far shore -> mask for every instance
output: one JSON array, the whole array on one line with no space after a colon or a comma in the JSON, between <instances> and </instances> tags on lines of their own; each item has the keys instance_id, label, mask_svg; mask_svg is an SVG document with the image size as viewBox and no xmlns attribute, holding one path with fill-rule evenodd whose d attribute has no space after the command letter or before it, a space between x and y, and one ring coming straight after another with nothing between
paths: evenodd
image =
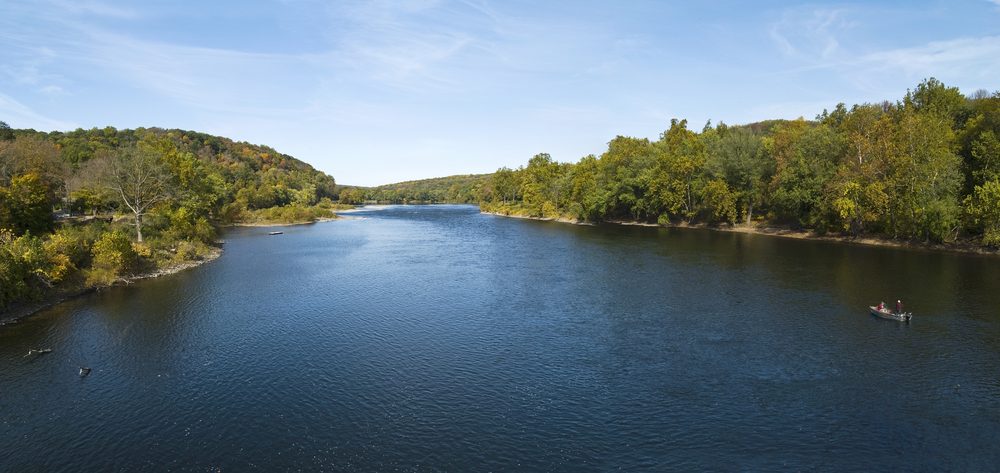
<instances>
[{"instance_id":1,"label":"far shore","mask_svg":"<svg viewBox=\"0 0 1000 473\"><path fill-rule=\"evenodd\" d=\"M226 226L231 227L277 227L290 226L305 225L324 222L333 221L338 219L338 217L324 217L314 220L301 221L293 222L247 222L233 223Z\"/></svg>"},{"instance_id":2,"label":"far shore","mask_svg":"<svg viewBox=\"0 0 1000 473\"><path fill-rule=\"evenodd\" d=\"M88 287L86 288L69 288L53 292L42 300L26 303L17 304L0 312L0 326L12 324L46 309L80 296L105 289L101 288ZM211 262L221 256L223 250L215 247L212 252L199 260L183 262L149 272L125 277L119 279L110 287L127 285L139 280L155 278L174 274Z\"/></svg>"},{"instance_id":3,"label":"far shore","mask_svg":"<svg viewBox=\"0 0 1000 473\"><path fill-rule=\"evenodd\" d=\"M864 237L854 237L838 235L821 235L811 231L751 224L727 225L718 226L705 224L673 223L666 225L634 221L608 221L603 223L616 225L670 228L686 228L705 229L726 232L751 234L796 239L826 241L862 245L914 249L993 256L1000 256L1000 250L992 250L969 243L942 244L892 240L868 236ZM535 217L484 211L481 213L504 217L543 221L552 221L577 225L585 225L592 226L597 224L568 218L553 218Z\"/></svg>"}]
</instances>

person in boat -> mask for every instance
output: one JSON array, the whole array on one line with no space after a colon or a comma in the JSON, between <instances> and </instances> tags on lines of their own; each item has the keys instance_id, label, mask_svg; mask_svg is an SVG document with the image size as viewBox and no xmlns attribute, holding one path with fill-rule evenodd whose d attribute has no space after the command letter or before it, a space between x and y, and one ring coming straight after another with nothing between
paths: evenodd
<instances>
[{"instance_id":1,"label":"person in boat","mask_svg":"<svg viewBox=\"0 0 1000 473\"><path fill-rule=\"evenodd\" d=\"M903 310L903 305L901 302L901 300L897 300L896 307L896 311L894 311L898 314L901 314Z\"/></svg>"},{"instance_id":2,"label":"person in boat","mask_svg":"<svg viewBox=\"0 0 1000 473\"><path fill-rule=\"evenodd\" d=\"M878 312L879 311L883 311L885 307L884 301L881 301L877 307Z\"/></svg>"}]
</instances>

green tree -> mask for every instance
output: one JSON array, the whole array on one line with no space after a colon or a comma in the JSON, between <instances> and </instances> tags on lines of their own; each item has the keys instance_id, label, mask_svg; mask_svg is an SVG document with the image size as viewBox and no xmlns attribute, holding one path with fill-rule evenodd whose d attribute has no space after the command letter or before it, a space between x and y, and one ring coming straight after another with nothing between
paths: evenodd
<instances>
[{"instance_id":1,"label":"green tree","mask_svg":"<svg viewBox=\"0 0 1000 473\"><path fill-rule=\"evenodd\" d=\"M6 228L18 235L31 232L37 235L51 231L54 225L51 206L49 198L49 189L38 175L34 172L14 177L7 188L0 187L0 228Z\"/></svg>"},{"instance_id":2,"label":"green tree","mask_svg":"<svg viewBox=\"0 0 1000 473\"><path fill-rule=\"evenodd\" d=\"M780 222L792 222L800 226L819 226L822 212L824 188L834 175L836 171L837 162L844 153L843 139L827 124L810 124L801 119L789 123L777 129L773 136L766 143L769 148L769 153L774 157L776 169L771 185L773 190L771 201L776 219Z\"/></svg>"},{"instance_id":3,"label":"green tree","mask_svg":"<svg viewBox=\"0 0 1000 473\"><path fill-rule=\"evenodd\" d=\"M961 159L954 151L955 138L946 117L932 114L924 114L904 111L897 126L895 137L897 151L889 164L887 180L890 186L890 201L887 225L891 228L894 236L921 237L927 240L943 241L951 239L958 230L961 214L959 195L962 179L960 168Z\"/></svg>"},{"instance_id":4,"label":"green tree","mask_svg":"<svg viewBox=\"0 0 1000 473\"><path fill-rule=\"evenodd\" d=\"M96 269L106 271L115 276L132 272L138 268L139 262L139 256L126 233L119 231L105 232L92 246L92 266Z\"/></svg>"},{"instance_id":5,"label":"green tree","mask_svg":"<svg viewBox=\"0 0 1000 473\"><path fill-rule=\"evenodd\" d=\"M15 139L15 135L12 129L6 122L0 121L0 141L11 141Z\"/></svg>"},{"instance_id":6,"label":"green tree","mask_svg":"<svg viewBox=\"0 0 1000 473\"><path fill-rule=\"evenodd\" d=\"M494 199L499 198L501 202L506 203L517 201L520 185L517 176L514 171L506 167L502 167L492 176L492 183Z\"/></svg>"},{"instance_id":7,"label":"green tree","mask_svg":"<svg viewBox=\"0 0 1000 473\"><path fill-rule=\"evenodd\" d=\"M528 165L521 173L520 187L523 204L531 216L543 216L542 207L547 203L553 204L559 200L559 189L557 185L559 180L561 170L559 164L554 162L548 153L536 154L529 162Z\"/></svg>"},{"instance_id":8,"label":"green tree","mask_svg":"<svg viewBox=\"0 0 1000 473\"><path fill-rule=\"evenodd\" d=\"M950 126L957 124L967 107L966 99L956 87L948 87L933 77L924 80L912 92L908 91L903 101L904 106L913 108L918 112L934 114L946 119Z\"/></svg>"},{"instance_id":9,"label":"green tree","mask_svg":"<svg viewBox=\"0 0 1000 473\"><path fill-rule=\"evenodd\" d=\"M748 224L752 221L754 207L763 204L768 182L773 172L773 162L767 154L760 136L746 128L729 128L716 142L712 155L715 173L726 181L730 188L736 192L745 209L745 219Z\"/></svg>"},{"instance_id":10,"label":"green tree","mask_svg":"<svg viewBox=\"0 0 1000 473\"><path fill-rule=\"evenodd\" d=\"M737 217L736 204L736 196L730 190L724 180L719 179L715 179L706 183L701 192L701 204L700 208L704 219L710 223L731 223L735 222Z\"/></svg>"},{"instance_id":11,"label":"green tree","mask_svg":"<svg viewBox=\"0 0 1000 473\"><path fill-rule=\"evenodd\" d=\"M620 219L640 218L645 215L645 193L648 188L644 174L653 164L654 158L649 140L623 136L618 136L609 142L608 149L599 159L599 179L601 210L601 218Z\"/></svg>"},{"instance_id":12,"label":"green tree","mask_svg":"<svg viewBox=\"0 0 1000 473\"><path fill-rule=\"evenodd\" d=\"M669 129L663 133L658 141L653 144L655 163L646 174L645 184L648 188L647 213L669 219L674 216L680 216L691 219L695 214L695 193L698 180L702 175L707 157L706 147L697 134L687 129L687 120L679 120L673 119Z\"/></svg>"},{"instance_id":13,"label":"green tree","mask_svg":"<svg viewBox=\"0 0 1000 473\"><path fill-rule=\"evenodd\" d=\"M987 246L1000 247L1000 179L993 179L975 188L974 193L966 198L965 209L972 227L982 232L982 243Z\"/></svg>"}]
</instances>

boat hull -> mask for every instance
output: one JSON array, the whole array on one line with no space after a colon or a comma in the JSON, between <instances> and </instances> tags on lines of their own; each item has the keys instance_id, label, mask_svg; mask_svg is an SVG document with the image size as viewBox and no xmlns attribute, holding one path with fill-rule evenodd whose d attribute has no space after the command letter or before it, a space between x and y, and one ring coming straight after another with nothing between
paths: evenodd
<instances>
[{"instance_id":1,"label":"boat hull","mask_svg":"<svg viewBox=\"0 0 1000 473\"><path fill-rule=\"evenodd\" d=\"M907 312L905 313L895 313L886 309L880 310L874 306L869 306L870 312L874 316L886 319L900 321L905 322L909 322L912 317L912 314Z\"/></svg>"}]
</instances>

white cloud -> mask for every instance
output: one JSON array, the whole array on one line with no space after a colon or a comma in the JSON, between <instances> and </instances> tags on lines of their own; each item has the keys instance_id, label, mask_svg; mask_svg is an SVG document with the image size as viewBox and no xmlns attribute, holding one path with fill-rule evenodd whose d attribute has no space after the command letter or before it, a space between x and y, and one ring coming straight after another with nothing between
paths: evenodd
<instances>
[{"instance_id":1,"label":"white cloud","mask_svg":"<svg viewBox=\"0 0 1000 473\"><path fill-rule=\"evenodd\" d=\"M927 77L944 73L955 76L974 78L995 78L1000 76L1000 36L989 36L977 38L961 38L952 40L931 42L921 46L896 49L873 53L863 56L858 63L870 68L895 72L901 72L912 77Z\"/></svg>"},{"instance_id":2,"label":"white cloud","mask_svg":"<svg viewBox=\"0 0 1000 473\"><path fill-rule=\"evenodd\" d=\"M51 5L47 8L56 8L69 13L80 15L90 15L117 19L130 20L142 17L136 10L129 8L121 7L107 2L80 0L49 0Z\"/></svg>"},{"instance_id":3,"label":"white cloud","mask_svg":"<svg viewBox=\"0 0 1000 473\"><path fill-rule=\"evenodd\" d=\"M768 34L777 47L784 55L807 60L829 58L840 51L841 43L838 37L841 33L853 27L853 23L847 19L846 11L838 9L792 9L784 12L779 20L770 25Z\"/></svg>"},{"instance_id":4,"label":"white cloud","mask_svg":"<svg viewBox=\"0 0 1000 473\"><path fill-rule=\"evenodd\" d=\"M53 129L68 130L78 128L78 125L73 123L54 119L44 116L6 95L0 93L0 121L4 121L14 128L33 128L43 130L49 130Z\"/></svg>"}]
</instances>

